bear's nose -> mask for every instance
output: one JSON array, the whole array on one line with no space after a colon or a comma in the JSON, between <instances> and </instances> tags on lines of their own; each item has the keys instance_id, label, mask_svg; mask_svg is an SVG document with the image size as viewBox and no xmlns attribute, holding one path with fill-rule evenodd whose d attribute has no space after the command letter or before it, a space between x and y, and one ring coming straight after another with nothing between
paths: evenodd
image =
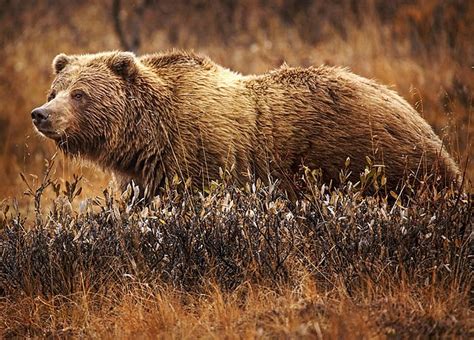
<instances>
[{"instance_id":1,"label":"bear's nose","mask_svg":"<svg viewBox=\"0 0 474 340\"><path fill-rule=\"evenodd\" d=\"M47 120L49 116L49 115L46 109L42 108L35 108L31 113L32 120L35 125L40 125L42 122Z\"/></svg>"}]
</instances>

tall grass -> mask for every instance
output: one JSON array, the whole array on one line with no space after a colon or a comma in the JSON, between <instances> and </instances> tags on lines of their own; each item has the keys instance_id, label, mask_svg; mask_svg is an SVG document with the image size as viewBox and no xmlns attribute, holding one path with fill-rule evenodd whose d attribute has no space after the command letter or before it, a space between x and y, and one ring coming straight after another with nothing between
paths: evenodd
<instances>
[{"instance_id":1,"label":"tall grass","mask_svg":"<svg viewBox=\"0 0 474 340\"><path fill-rule=\"evenodd\" d=\"M0 227L0 290L4 335L107 335L114 334L131 336L135 333L154 335L194 336L197 328L201 335L264 335L268 336L305 335L350 335L353 329L361 334L409 336L423 332L435 336L468 335L470 306L468 296L472 283L472 257L473 198L449 187L438 192L434 187L424 187L396 201L381 194L364 196L357 185L346 183L337 188L318 183L318 177L306 171L301 197L295 201L289 200L276 181L264 186L259 180L241 189L227 177L213 184L207 193L188 194L178 187L184 184L174 180L151 204L143 205L137 188L132 186L121 196L105 189L102 196L82 201L76 210L73 205L80 187L79 177L62 188L48 170L37 188L28 189L36 208L36 218L26 218L13 206L3 203ZM46 189L54 191L55 198L50 210L41 210L41 199Z\"/></svg>"}]
</instances>

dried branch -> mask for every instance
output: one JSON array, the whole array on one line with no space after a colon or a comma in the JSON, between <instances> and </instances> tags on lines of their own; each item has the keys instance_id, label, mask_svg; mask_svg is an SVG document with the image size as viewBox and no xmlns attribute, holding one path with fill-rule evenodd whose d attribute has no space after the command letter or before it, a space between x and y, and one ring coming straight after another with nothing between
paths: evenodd
<instances>
[{"instance_id":1,"label":"dried branch","mask_svg":"<svg viewBox=\"0 0 474 340\"><path fill-rule=\"evenodd\" d=\"M140 47L141 43L141 27L143 20L143 16L146 9L150 4L152 2L150 0L146 0L142 1L135 7L131 20L131 33L127 36L125 28L124 30L124 25L121 19L120 14L122 8L122 4L121 0L113 0L112 7L112 17L114 24L114 28L123 49L128 51L137 52Z\"/></svg>"}]
</instances>

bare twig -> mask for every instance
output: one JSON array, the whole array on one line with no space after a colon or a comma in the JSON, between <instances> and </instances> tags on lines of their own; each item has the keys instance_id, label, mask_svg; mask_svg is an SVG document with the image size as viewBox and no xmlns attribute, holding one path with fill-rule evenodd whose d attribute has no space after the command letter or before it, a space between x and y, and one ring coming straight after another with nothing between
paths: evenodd
<instances>
[{"instance_id":1,"label":"bare twig","mask_svg":"<svg viewBox=\"0 0 474 340\"><path fill-rule=\"evenodd\" d=\"M143 16L146 8L150 5L151 1L149 0L145 0L141 1L138 5L136 5L131 18L131 34L127 36L123 23L121 19L120 14L122 8L122 4L121 0L113 0L112 7L112 17L115 31L119 39L122 49L129 51L136 52L139 50L141 43L141 28Z\"/></svg>"}]
</instances>

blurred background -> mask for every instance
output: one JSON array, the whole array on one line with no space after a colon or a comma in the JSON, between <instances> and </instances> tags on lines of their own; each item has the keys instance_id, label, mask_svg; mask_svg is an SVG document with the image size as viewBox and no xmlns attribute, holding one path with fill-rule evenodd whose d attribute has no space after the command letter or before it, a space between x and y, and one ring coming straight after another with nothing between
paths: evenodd
<instances>
[{"instance_id":1,"label":"blurred background","mask_svg":"<svg viewBox=\"0 0 474 340\"><path fill-rule=\"evenodd\" d=\"M44 102L52 79L51 62L55 55L62 52L69 54L92 53L107 50L131 50L140 54L175 48L190 49L209 56L218 63L245 74L265 72L285 62L293 66L306 66L324 64L345 66L359 74L391 86L409 101L447 143L450 151L472 179L474 174L472 158L473 113L474 61L474 1L466 0L337 0L333 1L313 0L229 0L215 1L193 0L109 0L97 1L43 0L0 0L0 199L20 195L26 189L19 176L22 171L33 182L44 170L45 160L56 152L55 144L34 134L30 118L30 111ZM66 158L58 153L55 170L61 181L70 180L73 173L83 175L83 195L96 195L109 182L110 176L90 164Z\"/></svg>"}]
</instances>

